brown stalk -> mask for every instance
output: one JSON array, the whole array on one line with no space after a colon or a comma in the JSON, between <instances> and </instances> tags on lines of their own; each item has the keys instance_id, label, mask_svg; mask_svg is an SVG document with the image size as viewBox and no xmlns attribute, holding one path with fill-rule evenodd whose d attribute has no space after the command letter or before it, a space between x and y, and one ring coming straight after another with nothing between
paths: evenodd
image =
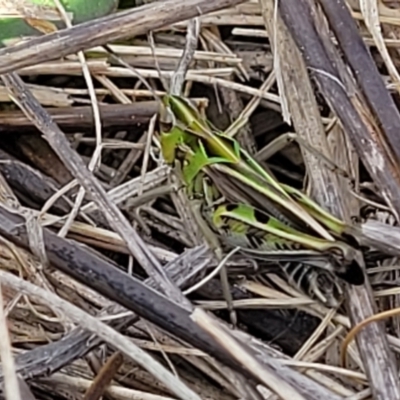
<instances>
[{"instance_id":1,"label":"brown stalk","mask_svg":"<svg viewBox=\"0 0 400 400\"><path fill-rule=\"evenodd\" d=\"M125 241L132 255L134 255L145 271L157 281L161 290L176 300L188 306L188 302L168 277L157 260L144 243L142 239L135 230L129 223L117 206L109 199L104 189L99 182L87 168L80 156L71 148L69 143L64 134L50 116L33 96L19 76L15 73L11 73L2 76L3 81L9 90L13 98L28 117L45 136L50 145L73 176L79 181L82 186L99 206L109 222Z\"/></svg>"},{"instance_id":2,"label":"brown stalk","mask_svg":"<svg viewBox=\"0 0 400 400\"><path fill-rule=\"evenodd\" d=\"M63 239L52 233L48 229L44 229L44 240L49 260L54 267L81 282L105 296L130 310L174 336L211 355L218 360L251 380L258 380L258 374L263 374L263 371L248 370L246 366L237 361L235 356L230 354L232 350L220 345L209 334L204 331L190 318L191 314L186 310L133 277L120 270L103 258L86 249L74 241ZM265 352L256 357L268 371L274 370L281 380L311 400L317 400L321 398L332 400L340 400L340 397L313 381L282 365ZM29 246L27 233L23 218L0 207L0 235L7 237L15 243L26 248ZM244 339L238 338L239 346L248 347L241 341ZM254 349L246 356L252 358Z\"/></svg>"},{"instance_id":3,"label":"brown stalk","mask_svg":"<svg viewBox=\"0 0 400 400\"><path fill-rule=\"evenodd\" d=\"M121 127L138 123L146 123L158 110L158 105L156 101L144 101L131 104L113 104L99 105L103 128L116 127ZM93 119L92 108L89 106L80 106L69 108L52 107L46 109L55 122L62 128L72 130L92 128L93 126ZM0 132L4 131L8 132L13 131L20 131L22 127L25 132L33 129L36 130L31 121L20 111L0 111Z\"/></svg>"},{"instance_id":4,"label":"brown stalk","mask_svg":"<svg viewBox=\"0 0 400 400\"><path fill-rule=\"evenodd\" d=\"M383 135L380 139L383 147L385 146L388 152L392 151L399 163L400 159L400 114L381 77L377 67L370 53L358 32L357 26L348 9L346 3L342 0L319 0L332 30L335 34L338 40L340 46L349 65L353 69L354 76L366 99L380 128L377 132Z\"/></svg>"},{"instance_id":5,"label":"brown stalk","mask_svg":"<svg viewBox=\"0 0 400 400\"><path fill-rule=\"evenodd\" d=\"M397 176L394 172L393 165L386 156L385 148L380 145L380 140L376 138L377 125L368 124L365 111L360 116L360 111L368 109L361 96L357 95L357 91L345 90L346 81L340 82L341 77L332 63L332 49L327 50L317 32L312 19L317 13L311 1L303 0L291 2L290 6L284 2L279 3L281 15L302 53L307 66L312 70L323 94L339 118L346 132L350 137L374 180L384 193L388 194L396 211L400 208L398 193L400 186L396 182ZM398 384L396 368L382 325L376 323L368 326L358 337L358 344L370 383L371 389L375 399L400 398L400 389ZM370 285L368 281L364 287L350 287L347 291L349 312L352 322L356 324L375 313L376 308L374 302ZM381 163L377 166L373 164L371 154L375 154L375 161L378 156Z\"/></svg>"},{"instance_id":6,"label":"brown stalk","mask_svg":"<svg viewBox=\"0 0 400 400\"><path fill-rule=\"evenodd\" d=\"M289 6L286 2L278 5L283 19L291 31L295 40L305 59L307 66L313 74L321 90L331 107L339 118L364 164L376 184L380 189L383 196L393 208L398 215L400 211L400 178L398 174L397 167L393 162L391 155L387 153L381 142L382 134L376 133L377 124L371 125L371 119L367 119L370 112L367 107L360 116L359 107L360 101L357 94L353 92L341 82L337 71L328 56L326 50L317 35L306 0L302 0Z\"/></svg>"},{"instance_id":7,"label":"brown stalk","mask_svg":"<svg viewBox=\"0 0 400 400\"><path fill-rule=\"evenodd\" d=\"M105 17L88 22L44 36L31 40L26 43L16 45L10 48L0 50L0 74L18 70L24 67L60 58L87 49L102 45L115 40L142 35L154 30L188 19L189 19L243 3L247 0L166 0L109 15Z\"/></svg>"},{"instance_id":8,"label":"brown stalk","mask_svg":"<svg viewBox=\"0 0 400 400\"><path fill-rule=\"evenodd\" d=\"M123 355L119 352L115 352L107 361L102 367L93 381L91 385L85 393L83 400L99 400L104 394L108 386L111 382L121 366L123 362Z\"/></svg>"}]
</instances>

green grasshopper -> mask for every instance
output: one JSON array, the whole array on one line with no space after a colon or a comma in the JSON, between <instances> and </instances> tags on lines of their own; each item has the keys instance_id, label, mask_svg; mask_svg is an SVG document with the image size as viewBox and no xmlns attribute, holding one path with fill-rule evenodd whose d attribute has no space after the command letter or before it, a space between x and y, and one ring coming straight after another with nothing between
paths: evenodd
<instances>
[{"instance_id":1,"label":"green grasshopper","mask_svg":"<svg viewBox=\"0 0 400 400\"><path fill-rule=\"evenodd\" d=\"M171 111L173 123L161 135L162 152L166 161L172 164L179 156L183 157L183 178L188 186L189 191L208 193L209 189L202 188L203 175L207 174L215 183L211 190L218 193L222 187L223 195L232 202L214 208L210 200L206 201L204 213L211 226L226 244L233 246L240 246L244 252L254 257L278 261L292 282L304 287L322 301L331 305L336 293L341 294L341 290L335 279L335 275L352 284L362 284L364 280L361 253L344 242L335 239L347 233L347 226L341 221L332 216L303 194L295 189L280 184L253 159L241 149L238 143L213 129L190 103L177 96L165 96L163 100L165 110ZM246 195L242 197L244 184L246 194L251 190L262 197L258 199L258 204L264 205L264 211L248 205ZM322 280L325 286L323 292L319 289ZM311 235L312 227L319 236ZM310 267L321 268L318 272Z\"/></svg>"},{"instance_id":2,"label":"green grasshopper","mask_svg":"<svg viewBox=\"0 0 400 400\"><path fill-rule=\"evenodd\" d=\"M201 197L192 203L191 213L201 232L218 259L223 260L220 242L255 258L278 263L294 285L326 303L337 294L342 293L338 278L355 285L364 283L363 260L361 252L345 242L349 238L355 243L360 232L330 214L302 193L293 188L279 183L274 176L242 149L237 141L213 128L193 105L180 96L169 94L160 99L153 91L150 85L137 74L139 78L160 102L160 141L163 158L168 163L174 165L176 174L186 185L188 197ZM134 69L107 48L115 61L136 73ZM221 283L227 292L226 268L221 268ZM182 73L180 66L184 68L188 66L182 63L175 72L173 78ZM229 293L225 293L228 309L232 306ZM175 84L170 87L176 93L180 93L181 87ZM207 184L208 179L212 181L212 185Z\"/></svg>"},{"instance_id":3,"label":"green grasshopper","mask_svg":"<svg viewBox=\"0 0 400 400\"><path fill-rule=\"evenodd\" d=\"M351 284L359 285L364 283L363 261L361 252L342 240L352 236L354 229L330 214L308 197L296 189L281 184L240 147L238 142L213 128L191 104L181 97L168 95L163 98L164 107L172 113L173 121L172 126L161 134L161 144L164 157L167 162L173 163L176 157L184 156L183 176L187 185L191 185L199 174L205 172L228 202L213 211L211 221L214 229L219 233L229 225L226 221L233 221L263 232L270 243L271 250L277 258L278 243L285 243L285 250L291 251L296 260L310 263L313 256L323 255L328 262L318 262L316 266L327 269L335 275ZM272 252L264 251L266 257L273 257ZM298 249L305 249L309 252L303 253Z\"/></svg>"}]
</instances>

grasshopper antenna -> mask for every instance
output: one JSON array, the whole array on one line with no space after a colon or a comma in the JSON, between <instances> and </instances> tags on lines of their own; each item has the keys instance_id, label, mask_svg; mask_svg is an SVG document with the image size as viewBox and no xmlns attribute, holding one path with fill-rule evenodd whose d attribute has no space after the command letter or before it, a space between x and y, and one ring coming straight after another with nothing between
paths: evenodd
<instances>
[{"instance_id":1,"label":"grasshopper antenna","mask_svg":"<svg viewBox=\"0 0 400 400\"><path fill-rule=\"evenodd\" d=\"M198 18L194 18L189 21L186 37L185 47L176 69L173 73L171 80L170 88L168 90L168 86L166 82L163 78L161 72L157 57L155 53L155 44L152 32L148 33L148 38L153 54L155 60L156 68L159 74L160 79L166 91L173 95L179 96L181 95L187 71L192 60L198 43L198 39L200 32L200 23Z\"/></svg>"}]
</instances>

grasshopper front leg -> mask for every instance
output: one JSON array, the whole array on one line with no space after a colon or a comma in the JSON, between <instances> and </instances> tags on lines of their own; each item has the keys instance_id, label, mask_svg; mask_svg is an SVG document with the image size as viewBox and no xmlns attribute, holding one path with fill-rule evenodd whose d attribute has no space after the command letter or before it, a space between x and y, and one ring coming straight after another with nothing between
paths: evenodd
<instances>
[{"instance_id":1,"label":"grasshopper front leg","mask_svg":"<svg viewBox=\"0 0 400 400\"><path fill-rule=\"evenodd\" d=\"M203 219L202 215L203 201L206 200L211 202L215 195L209 191L213 187L207 187L204 182L204 176L203 171L206 166L219 161L218 159L208 158L203 147L199 144L181 128L176 126L171 128L169 132L165 132L161 134L161 145L164 158L168 163L175 165L175 172L184 184L186 184L186 197L188 201L184 202L190 206L189 213L193 218L202 236L215 255L218 261L222 263L223 257L223 253L218 239L214 233ZM226 300L231 322L234 327L237 323L237 317L233 305L233 299L230 290L226 268L224 265L220 271L220 277L223 294ZM181 149L185 150L183 165L177 156ZM189 142L192 146L188 146ZM202 197L201 201L198 197Z\"/></svg>"},{"instance_id":2,"label":"grasshopper front leg","mask_svg":"<svg viewBox=\"0 0 400 400\"><path fill-rule=\"evenodd\" d=\"M223 259L223 253L221 245L219 239L211 229L207 223L204 219L202 215L202 209L203 205L201 201L197 200L192 200L192 206L193 214L199 227L203 234L205 240L216 256L217 260L221 263ZM233 300L229 285L227 270L225 264L220 271L220 278L222 290L225 299L227 303L227 307L232 325L235 327L237 326L237 317L236 313L234 309Z\"/></svg>"}]
</instances>

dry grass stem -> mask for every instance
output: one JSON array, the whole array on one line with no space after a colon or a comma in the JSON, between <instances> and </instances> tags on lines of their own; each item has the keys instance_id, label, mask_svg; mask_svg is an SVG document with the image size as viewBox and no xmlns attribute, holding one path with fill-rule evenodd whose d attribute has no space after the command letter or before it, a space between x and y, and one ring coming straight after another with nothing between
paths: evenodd
<instances>
[{"instance_id":1,"label":"dry grass stem","mask_svg":"<svg viewBox=\"0 0 400 400\"><path fill-rule=\"evenodd\" d=\"M64 0L57 0L54 8L21 8L24 2L0 2L0 14L15 20L25 14L30 27L38 16L49 33L2 41L5 30L0 20L0 356L1 395L7 399L40 400L49 398L173 400L177 399L322 400L400 399L398 376L400 348L400 227L399 111L400 9L397 1L361 0L159 0L120 1L117 12L73 26L73 14ZM207 164L216 151L208 141L197 153L192 142L170 144L182 165L165 163L166 145L161 133L178 126L193 134L198 127L178 124L176 112L163 118L161 102L171 93L188 99L229 144L233 139L280 182L305 192L324 208L352 226L346 233L320 232L327 240L339 238L360 249L365 265L366 284L358 287L340 283L339 302L323 303L305 285L312 276L297 262L290 265L300 273L287 276L286 253L266 262L266 256L242 251L240 237L256 247L261 236L239 225L234 233L210 229L215 206L240 197L240 202L265 201L226 176L233 163ZM207 172L188 186L190 168ZM224 196L214 201L213 181ZM230 246L221 240L225 234L234 237ZM320 274L316 288L324 288L326 283ZM361 237L359 245L350 239L354 232ZM301 274L303 284L294 282Z\"/></svg>"}]
</instances>

